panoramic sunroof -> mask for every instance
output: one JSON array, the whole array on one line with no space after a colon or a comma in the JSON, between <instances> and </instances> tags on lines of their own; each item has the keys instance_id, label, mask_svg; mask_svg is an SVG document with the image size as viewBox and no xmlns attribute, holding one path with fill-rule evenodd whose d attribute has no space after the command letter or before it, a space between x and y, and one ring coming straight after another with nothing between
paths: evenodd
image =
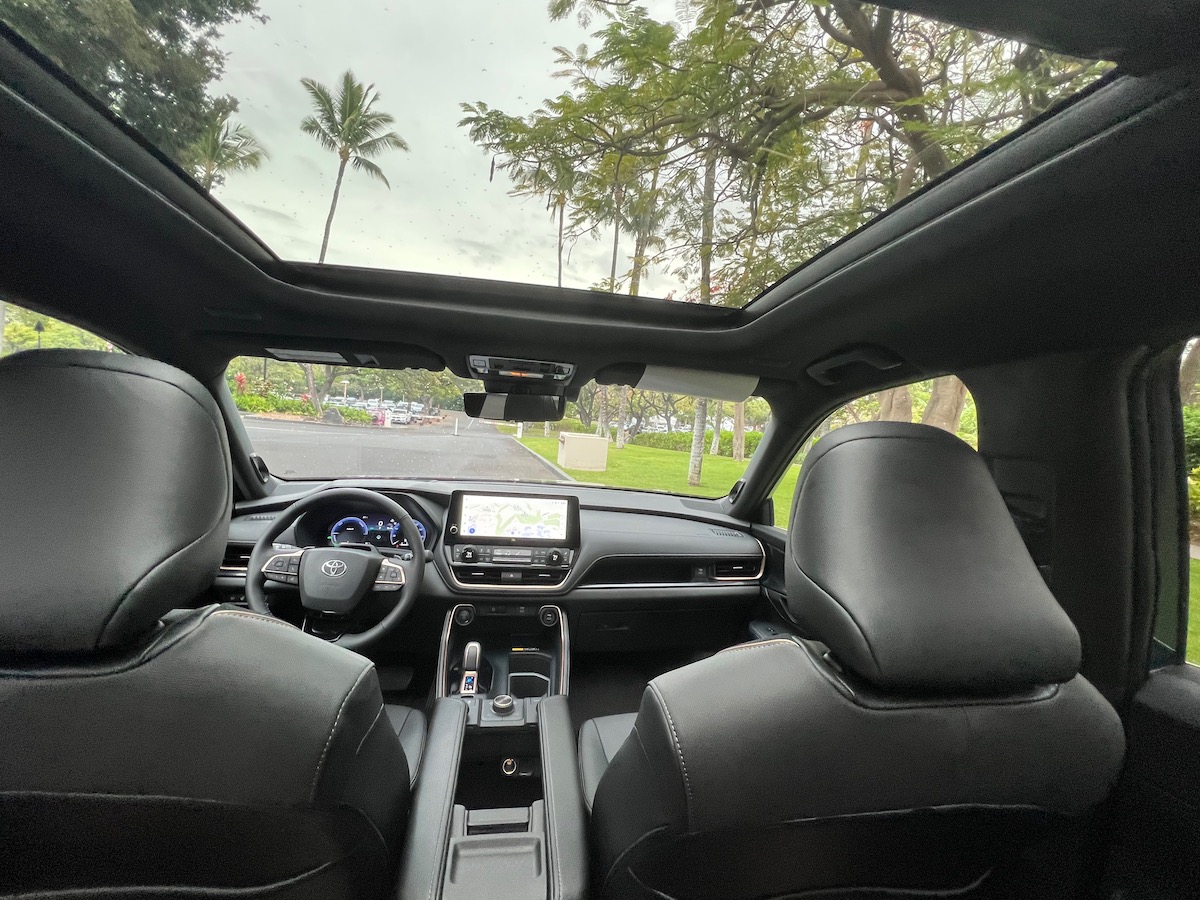
<instances>
[{"instance_id":1,"label":"panoramic sunroof","mask_svg":"<svg viewBox=\"0 0 1200 900\"><path fill-rule=\"evenodd\" d=\"M183 0L174 4L116 4L104 15L83 15L75 5L0 0L2 19L182 166L284 259L500 279L741 307L790 270L968 157L1097 78L1109 67L924 19L842 0L776 0L761 4L667 0L637 6L582 0L498 4L403 4L374 0Z\"/></svg>"}]
</instances>

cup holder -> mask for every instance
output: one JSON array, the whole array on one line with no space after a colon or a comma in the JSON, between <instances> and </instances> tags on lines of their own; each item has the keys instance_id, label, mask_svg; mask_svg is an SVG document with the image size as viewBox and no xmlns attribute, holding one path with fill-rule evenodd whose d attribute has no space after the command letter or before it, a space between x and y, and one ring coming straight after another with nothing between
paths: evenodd
<instances>
[{"instance_id":1,"label":"cup holder","mask_svg":"<svg viewBox=\"0 0 1200 900\"><path fill-rule=\"evenodd\" d=\"M550 654L531 650L518 650L510 653L509 662L508 693L515 698L534 698L548 696L553 692L554 661Z\"/></svg>"}]
</instances>

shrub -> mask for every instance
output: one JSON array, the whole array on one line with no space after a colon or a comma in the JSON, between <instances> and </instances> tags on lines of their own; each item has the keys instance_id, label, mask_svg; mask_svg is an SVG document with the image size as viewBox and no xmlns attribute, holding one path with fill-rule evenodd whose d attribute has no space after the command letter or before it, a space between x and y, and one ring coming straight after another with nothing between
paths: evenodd
<instances>
[{"instance_id":1,"label":"shrub","mask_svg":"<svg viewBox=\"0 0 1200 900\"><path fill-rule=\"evenodd\" d=\"M350 423L354 423L371 424L374 419L373 415L365 410L353 408L338 408L345 422Z\"/></svg>"},{"instance_id":2,"label":"shrub","mask_svg":"<svg viewBox=\"0 0 1200 900\"><path fill-rule=\"evenodd\" d=\"M1186 462L1189 472L1200 467L1200 406L1191 406L1183 408L1183 427Z\"/></svg>"},{"instance_id":3,"label":"shrub","mask_svg":"<svg viewBox=\"0 0 1200 900\"><path fill-rule=\"evenodd\" d=\"M635 436L630 442L635 445L690 453L692 442L692 432L671 432L651 433L643 432ZM733 433L728 431L722 431L718 446L718 455L732 458ZM745 453L747 458L751 457L757 448L762 436L760 432L746 432L745 437ZM711 446L713 431L708 428L705 435L705 451L706 455Z\"/></svg>"},{"instance_id":4,"label":"shrub","mask_svg":"<svg viewBox=\"0 0 1200 900\"><path fill-rule=\"evenodd\" d=\"M251 413L280 412L301 415L310 417L316 414L311 402L279 397L275 395L264 396L250 393L234 394L235 404L240 411Z\"/></svg>"},{"instance_id":5,"label":"shrub","mask_svg":"<svg viewBox=\"0 0 1200 900\"><path fill-rule=\"evenodd\" d=\"M1188 480L1188 487L1189 507L1190 517L1193 522L1200 522L1200 468L1196 468L1190 474Z\"/></svg>"},{"instance_id":6,"label":"shrub","mask_svg":"<svg viewBox=\"0 0 1200 900\"><path fill-rule=\"evenodd\" d=\"M267 412L272 410L272 404L268 399L254 394L244 393L234 395L235 404L239 410L244 412L255 413Z\"/></svg>"},{"instance_id":7,"label":"shrub","mask_svg":"<svg viewBox=\"0 0 1200 900\"><path fill-rule=\"evenodd\" d=\"M296 414L310 417L315 415L315 409L311 402L296 399L282 398L276 397L272 399L274 411L279 412Z\"/></svg>"}]
</instances>

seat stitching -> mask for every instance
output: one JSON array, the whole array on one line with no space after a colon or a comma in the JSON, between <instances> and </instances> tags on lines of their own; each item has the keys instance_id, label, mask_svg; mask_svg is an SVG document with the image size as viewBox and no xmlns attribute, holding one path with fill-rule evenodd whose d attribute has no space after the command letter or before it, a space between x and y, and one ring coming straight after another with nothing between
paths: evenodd
<instances>
[{"instance_id":1,"label":"seat stitching","mask_svg":"<svg viewBox=\"0 0 1200 900\"><path fill-rule=\"evenodd\" d=\"M319 779L337 727L344 711L351 697L361 681L374 667L372 663L368 663L363 669L345 696L339 708L331 727L315 772L310 793L310 803L315 803Z\"/></svg>"},{"instance_id":2,"label":"seat stitching","mask_svg":"<svg viewBox=\"0 0 1200 900\"><path fill-rule=\"evenodd\" d=\"M794 641L787 639L783 639L777 638L725 648L719 651L717 655L728 653L766 648L775 645L795 645Z\"/></svg>"},{"instance_id":3,"label":"seat stitching","mask_svg":"<svg viewBox=\"0 0 1200 900\"><path fill-rule=\"evenodd\" d=\"M692 831L693 815L693 797L684 756L677 732L670 713L662 696L656 684L652 682L649 685L668 722L680 764L684 781L687 800L687 808L688 830Z\"/></svg>"},{"instance_id":4,"label":"seat stitching","mask_svg":"<svg viewBox=\"0 0 1200 900\"><path fill-rule=\"evenodd\" d=\"M297 630L294 626L284 620L255 613L233 610L221 610L212 614L215 616L222 616L242 618L272 624L279 625L292 630Z\"/></svg>"}]
</instances>

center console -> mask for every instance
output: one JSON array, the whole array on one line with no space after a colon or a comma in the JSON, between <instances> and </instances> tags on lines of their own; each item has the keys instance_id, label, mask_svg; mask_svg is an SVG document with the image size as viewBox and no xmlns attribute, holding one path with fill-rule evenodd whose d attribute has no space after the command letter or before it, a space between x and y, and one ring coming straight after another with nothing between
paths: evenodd
<instances>
[{"instance_id":1,"label":"center console","mask_svg":"<svg viewBox=\"0 0 1200 900\"><path fill-rule=\"evenodd\" d=\"M586 897L588 882L586 822L574 733L566 698L569 682L569 634L566 620L558 606L517 601L505 603L459 603L446 615L439 657L435 700L421 771L414 794L397 892L399 900L572 900Z\"/></svg>"}]
</instances>

